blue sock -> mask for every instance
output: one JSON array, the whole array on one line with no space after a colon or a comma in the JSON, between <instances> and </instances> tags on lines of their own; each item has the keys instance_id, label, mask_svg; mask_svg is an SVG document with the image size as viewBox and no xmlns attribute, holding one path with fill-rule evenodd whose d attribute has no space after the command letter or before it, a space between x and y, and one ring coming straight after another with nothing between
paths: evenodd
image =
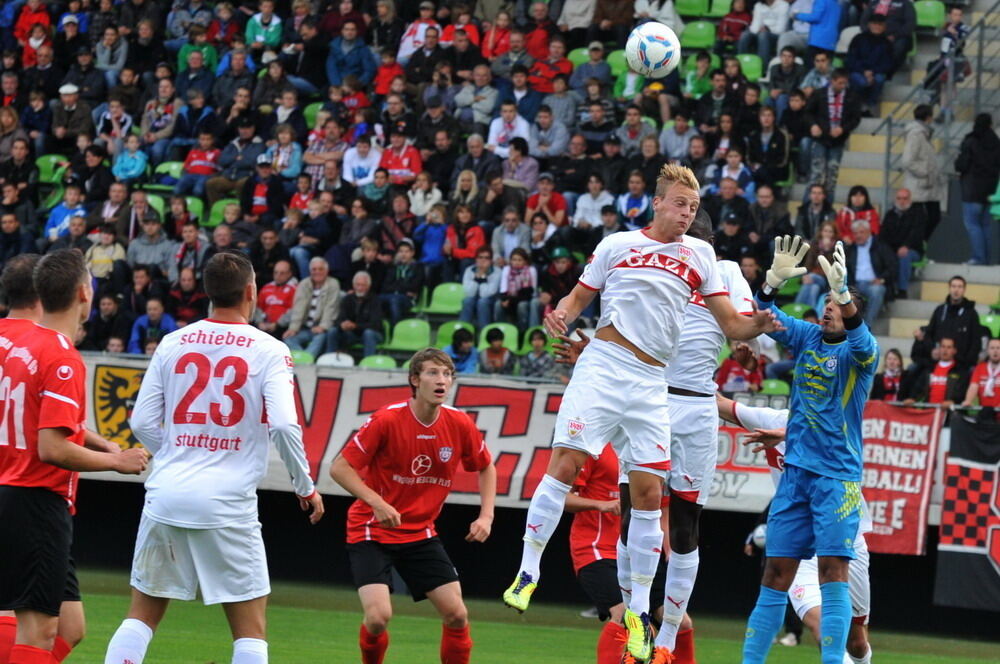
<instances>
[{"instance_id":1,"label":"blue sock","mask_svg":"<svg viewBox=\"0 0 1000 664\"><path fill-rule=\"evenodd\" d=\"M767 657L771 645L783 622L787 600L787 593L761 585L759 596L755 607L749 618L743 648L743 664L763 664Z\"/></svg>"},{"instance_id":2,"label":"blue sock","mask_svg":"<svg viewBox=\"0 0 1000 664\"><path fill-rule=\"evenodd\" d=\"M820 585L822 601L821 614L821 664L839 664L843 662L847 639L851 621L852 611L847 582L829 582Z\"/></svg>"}]
</instances>

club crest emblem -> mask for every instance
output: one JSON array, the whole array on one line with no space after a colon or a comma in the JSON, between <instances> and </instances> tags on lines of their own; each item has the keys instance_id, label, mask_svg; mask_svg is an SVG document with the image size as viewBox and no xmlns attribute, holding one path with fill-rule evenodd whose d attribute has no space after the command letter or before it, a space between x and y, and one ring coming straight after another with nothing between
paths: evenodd
<instances>
[{"instance_id":1,"label":"club crest emblem","mask_svg":"<svg viewBox=\"0 0 1000 664\"><path fill-rule=\"evenodd\" d=\"M585 428L585 423L577 420L568 420L568 432L571 437L575 437L582 433Z\"/></svg>"},{"instance_id":2,"label":"club crest emblem","mask_svg":"<svg viewBox=\"0 0 1000 664\"><path fill-rule=\"evenodd\" d=\"M831 357L826 361L825 366L828 371L833 371L837 368L838 361L836 357Z\"/></svg>"},{"instance_id":3,"label":"club crest emblem","mask_svg":"<svg viewBox=\"0 0 1000 664\"><path fill-rule=\"evenodd\" d=\"M450 446L444 446L439 448L438 455L440 461L446 463L451 459L453 452L453 448Z\"/></svg>"},{"instance_id":4,"label":"club crest emblem","mask_svg":"<svg viewBox=\"0 0 1000 664\"><path fill-rule=\"evenodd\" d=\"M693 255L692 251L688 248L683 246L678 247L679 259L686 262L691 259Z\"/></svg>"}]
</instances>

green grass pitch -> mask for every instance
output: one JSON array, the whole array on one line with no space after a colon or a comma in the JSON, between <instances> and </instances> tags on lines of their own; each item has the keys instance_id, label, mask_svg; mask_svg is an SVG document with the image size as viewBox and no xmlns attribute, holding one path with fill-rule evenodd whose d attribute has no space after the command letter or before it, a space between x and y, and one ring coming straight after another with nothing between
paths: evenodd
<instances>
[{"instance_id":1,"label":"green grass pitch","mask_svg":"<svg viewBox=\"0 0 1000 664\"><path fill-rule=\"evenodd\" d=\"M507 664L530 661L552 664L583 664L594 661L595 646L600 627L598 621L579 617L580 606L565 607L536 603L523 617L505 608L497 601L469 600L474 646L472 661L476 664ZM270 660L273 664L351 663L360 661L357 643L360 613L355 593L349 589L321 587L299 584L275 583L268 613ZM206 607L197 602L173 602L148 652L145 664L227 664L231 657L231 638L220 607ZM102 661L107 642L124 616L128 603L126 573L85 570L80 574L88 625L88 636L66 663L80 664ZM998 661L998 644L879 632L875 625L871 640L877 664L976 664ZM427 602L416 605L405 595L393 598L396 614L390 626L390 645L385 664L433 664L439 661L440 624ZM697 660L702 664L731 664L739 661L743 623L737 620L695 616ZM819 661L818 652L807 644L792 648L775 645L768 661L778 664Z\"/></svg>"}]
</instances>

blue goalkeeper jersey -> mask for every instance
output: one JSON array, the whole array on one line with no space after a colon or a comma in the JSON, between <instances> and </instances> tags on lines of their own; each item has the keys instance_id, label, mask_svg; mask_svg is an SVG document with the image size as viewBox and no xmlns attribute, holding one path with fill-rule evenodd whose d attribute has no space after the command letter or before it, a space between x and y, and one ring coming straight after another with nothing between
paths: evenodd
<instances>
[{"instance_id":1,"label":"blue goalkeeper jersey","mask_svg":"<svg viewBox=\"0 0 1000 664\"><path fill-rule=\"evenodd\" d=\"M792 351L795 361L794 374L786 433L786 450L785 463L823 476L845 481L858 482L862 480L863 456L862 424L864 407L869 394L878 362L879 352L876 340L865 323L847 333L845 341L830 344L823 340L821 326L792 318L768 302L757 299L760 309L772 309L786 330L768 336Z\"/></svg>"}]
</instances>

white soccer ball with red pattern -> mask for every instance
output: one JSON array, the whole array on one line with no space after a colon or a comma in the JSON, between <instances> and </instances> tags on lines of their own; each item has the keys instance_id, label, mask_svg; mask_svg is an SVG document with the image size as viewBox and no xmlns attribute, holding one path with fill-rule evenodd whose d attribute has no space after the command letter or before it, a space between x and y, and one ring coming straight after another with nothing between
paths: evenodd
<instances>
[{"instance_id":1,"label":"white soccer ball with red pattern","mask_svg":"<svg viewBox=\"0 0 1000 664\"><path fill-rule=\"evenodd\" d=\"M665 77L677 67L681 59L681 47L678 37L670 27L659 22L651 21L637 26L631 33L627 41L625 49L626 61L631 70L644 77L656 79Z\"/></svg>"}]
</instances>

